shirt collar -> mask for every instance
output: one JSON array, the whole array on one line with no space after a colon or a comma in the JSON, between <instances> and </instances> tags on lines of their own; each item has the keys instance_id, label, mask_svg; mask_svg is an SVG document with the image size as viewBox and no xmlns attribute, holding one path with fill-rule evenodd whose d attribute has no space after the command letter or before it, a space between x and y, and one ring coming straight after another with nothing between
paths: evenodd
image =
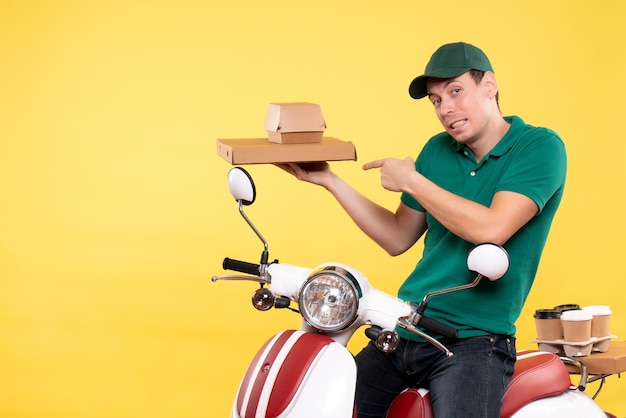
<instances>
[{"instance_id":1,"label":"shirt collar","mask_svg":"<svg viewBox=\"0 0 626 418\"><path fill-rule=\"evenodd\" d=\"M490 156L499 157L507 153L512 147L520 129L521 129L524 124L523 120L517 116L505 116L504 119L511 125L506 133L491 151L488 152L482 160L487 160ZM456 152L462 152L466 150L466 146L457 142L450 136L451 146Z\"/></svg>"}]
</instances>

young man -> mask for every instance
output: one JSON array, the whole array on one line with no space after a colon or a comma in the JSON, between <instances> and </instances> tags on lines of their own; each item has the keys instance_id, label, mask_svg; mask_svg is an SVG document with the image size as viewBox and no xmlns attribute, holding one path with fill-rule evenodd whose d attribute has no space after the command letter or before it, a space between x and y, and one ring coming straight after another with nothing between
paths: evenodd
<instances>
[{"instance_id":1,"label":"young man","mask_svg":"<svg viewBox=\"0 0 626 418\"><path fill-rule=\"evenodd\" d=\"M506 275L497 282L483 282L476 288L434 297L429 300L428 316L458 330L458 339L444 342L455 355L448 359L436 348L407 331L399 330L403 341L393 354L383 354L370 343L357 355L358 379L356 399L359 417L382 417L395 396L411 384L429 388L434 414L438 418L499 417L502 397L512 374L515 360L515 322L531 287L550 226L562 196L566 173L566 154L562 140L553 131L528 125L517 116L503 117L499 109L497 80L487 56L476 47L463 42L443 45L433 54L423 74L412 81L408 92L415 99L428 97L445 131L431 138L415 160L386 158L364 164L364 170L380 168L382 187L402 194L395 214L367 199L334 174L328 164L288 164L280 166L299 179L323 186L333 195L360 228L391 255L402 254L425 234L423 256L399 290L399 298L417 303L429 292L471 282L473 277L464 264L469 250L476 244L487 242L503 245L509 253L511 265Z\"/></svg>"}]
</instances>

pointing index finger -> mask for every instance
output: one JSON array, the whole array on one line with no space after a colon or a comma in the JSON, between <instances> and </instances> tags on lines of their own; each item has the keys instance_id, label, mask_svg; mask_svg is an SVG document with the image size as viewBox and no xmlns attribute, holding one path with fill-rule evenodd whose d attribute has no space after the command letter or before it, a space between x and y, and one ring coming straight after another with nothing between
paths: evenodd
<instances>
[{"instance_id":1,"label":"pointing index finger","mask_svg":"<svg viewBox=\"0 0 626 418\"><path fill-rule=\"evenodd\" d=\"M378 168L382 167L383 163L384 160L377 160L366 163L362 166L363 170L367 170L371 169Z\"/></svg>"}]
</instances>

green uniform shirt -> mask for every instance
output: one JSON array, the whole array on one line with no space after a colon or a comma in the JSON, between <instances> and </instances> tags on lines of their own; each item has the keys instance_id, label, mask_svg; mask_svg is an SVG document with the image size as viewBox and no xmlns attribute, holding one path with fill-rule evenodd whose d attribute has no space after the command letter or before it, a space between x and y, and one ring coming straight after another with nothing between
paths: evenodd
<instances>
[{"instance_id":1,"label":"green uniform shirt","mask_svg":"<svg viewBox=\"0 0 626 418\"><path fill-rule=\"evenodd\" d=\"M522 194L533 200L539 208L538 213L503 245L510 256L510 269L500 280L493 282L485 279L475 288L432 297L429 302L425 315L457 329L461 338L490 334L514 335L516 321L532 285L553 218L561 200L566 176L566 152L561 138L553 131L528 125L519 117L514 116L505 118L511 125L505 136L480 162L476 161L470 149L458 143L447 133L438 134L428 141L416 161L416 170L445 190L489 207L494 194L499 191L510 191ZM468 253L474 245L453 234L427 212L428 227L424 241L423 256L397 293L401 299L419 303L428 292L472 282L475 276L467 270L466 259ZM410 195L404 193L401 198L403 203L416 210L424 212L424 208ZM420 341L420 337L399 328L402 337Z\"/></svg>"}]
</instances>

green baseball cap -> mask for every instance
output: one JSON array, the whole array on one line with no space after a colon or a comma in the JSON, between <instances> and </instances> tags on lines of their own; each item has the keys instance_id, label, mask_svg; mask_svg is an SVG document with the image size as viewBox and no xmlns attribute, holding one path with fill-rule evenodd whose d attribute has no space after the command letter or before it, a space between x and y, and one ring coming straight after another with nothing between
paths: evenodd
<instances>
[{"instance_id":1,"label":"green baseball cap","mask_svg":"<svg viewBox=\"0 0 626 418\"><path fill-rule=\"evenodd\" d=\"M409 93L412 98L419 99L427 96L426 82L428 78L453 78L466 72L472 69L483 71L493 71L490 61L482 50L468 43L459 42L444 45L434 52L425 68L424 74L415 78L411 83L409 87Z\"/></svg>"}]
</instances>

